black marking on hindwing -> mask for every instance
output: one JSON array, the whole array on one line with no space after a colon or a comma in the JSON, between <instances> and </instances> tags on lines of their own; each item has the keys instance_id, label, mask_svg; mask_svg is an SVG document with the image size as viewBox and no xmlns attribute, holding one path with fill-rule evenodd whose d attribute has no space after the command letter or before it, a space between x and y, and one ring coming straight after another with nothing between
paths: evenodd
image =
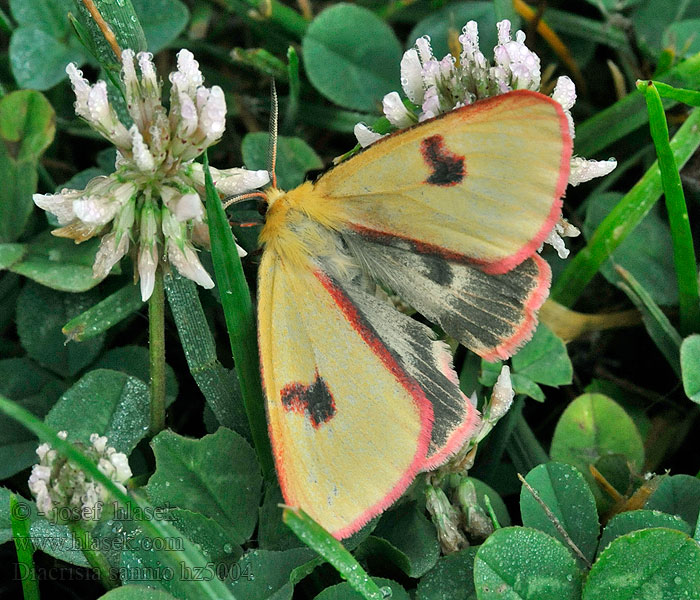
<instances>
[{"instance_id":1,"label":"black marking on hindwing","mask_svg":"<svg viewBox=\"0 0 700 600\"><path fill-rule=\"evenodd\" d=\"M309 419L313 427L316 428L332 419L336 413L335 403L332 395L325 380L316 372L315 380L311 384L293 383L287 384L280 392L282 404L286 410L305 414Z\"/></svg>"},{"instance_id":2,"label":"black marking on hindwing","mask_svg":"<svg viewBox=\"0 0 700 600\"><path fill-rule=\"evenodd\" d=\"M421 256L421 262L427 277L442 286L451 286L453 279L453 270L450 263L446 260L430 256Z\"/></svg>"},{"instance_id":3,"label":"black marking on hindwing","mask_svg":"<svg viewBox=\"0 0 700 600\"><path fill-rule=\"evenodd\" d=\"M422 140L420 150L425 162L433 172L426 180L426 183L439 186L447 187L456 185L460 183L466 175L465 160L465 156L460 156L450 151L444 144L444 138L440 135L434 135Z\"/></svg>"}]
</instances>

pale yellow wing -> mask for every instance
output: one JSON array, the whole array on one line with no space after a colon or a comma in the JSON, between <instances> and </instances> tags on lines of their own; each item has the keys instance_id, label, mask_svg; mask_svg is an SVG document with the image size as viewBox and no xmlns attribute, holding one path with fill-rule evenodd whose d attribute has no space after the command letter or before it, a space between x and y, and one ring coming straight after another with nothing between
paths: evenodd
<instances>
[{"instance_id":1,"label":"pale yellow wing","mask_svg":"<svg viewBox=\"0 0 700 600\"><path fill-rule=\"evenodd\" d=\"M531 91L516 91L475 103L380 140L358 155L332 169L315 184L314 191L325 198L327 212L342 224L376 241L405 248L407 244L416 251L479 265L485 272L495 274L507 272L534 253L548 235L560 215L561 197L567 184L572 145L568 122L561 106L550 98Z\"/></svg>"},{"instance_id":2,"label":"pale yellow wing","mask_svg":"<svg viewBox=\"0 0 700 600\"><path fill-rule=\"evenodd\" d=\"M264 252L259 274L259 337L263 379L267 400L268 423L279 480L286 503L302 508L338 538L351 534L394 502L424 465L429 445L433 418L432 406L419 386L382 342L374 330L339 284L310 260L304 265L286 263L275 251L268 249Z\"/></svg>"}]
</instances>

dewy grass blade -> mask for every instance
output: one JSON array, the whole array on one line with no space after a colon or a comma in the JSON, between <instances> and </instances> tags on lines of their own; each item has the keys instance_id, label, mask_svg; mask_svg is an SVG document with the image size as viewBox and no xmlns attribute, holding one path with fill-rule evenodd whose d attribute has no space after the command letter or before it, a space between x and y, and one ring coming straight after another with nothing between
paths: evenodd
<instances>
[{"instance_id":1,"label":"dewy grass blade","mask_svg":"<svg viewBox=\"0 0 700 600\"><path fill-rule=\"evenodd\" d=\"M153 507L138 498L132 498L117 487L112 480L100 471L94 463L69 442L58 437L54 430L17 403L0 395L0 411L20 423L43 441L47 442L58 452L79 467L95 481L103 486L117 503L130 515L152 514ZM184 567L201 570L207 565L208 559L186 538L166 520L148 518L140 519L134 516L143 532L154 539L182 538L184 542L184 550L169 548L165 551L156 551L163 565L173 569L173 573L181 573ZM192 583L197 598L216 600L236 600L226 585L215 576L210 580L201 578ZM150 511L144 510L147 505Z\"/></svg>"},{"instance_id":2,"label":"dewy grass blade","mask_svg":"<svg viewBox=\"0 0 700 600\"><path fill-rule=\"evenodd\" d=\"M681 377L680 350L682 338L649 294L630 273L617 265L616 269L625 282L620 286L642 314L642 319L651 338L679 377Z\"/></svg>"},{"instance_id":3,"label":"dewy grass blade","mask_svg":"<svg viewBox=\"0 0 700 600\"><path fill-rule=\"evenodd\" d=\"M98 483L104 486L109 493L120 503L126 506L132 502L129 496L123 492L105 475L98 469L96 465L69 442L58 437L55 431L31 413L15 402L0 395L0 411L20 423L36 435L39 439L49 443L55 449L87 473Z\"/></svg>"},{"instance_id":4,"label":"dewy grass blade","mask_svg":"<svg viewBox=\"0 0 700 600\"><path fill-rule=\"evenodd\" d=\"M89 43L91 51L95 56L102 67L109 71L114 68L118 68L119 56L115 56L115 51L112 45L108 42L100 28L91 14L90 9L96 10L111 30L114 35L116 42L121 49L129 48L137 52L146 50L146 38L142 27L131 1L125 2L114 2L110 0L94 0L88 3L83 0L76 0L77 18L90 37L84 41Z\"/></svg>"},{"instance_id":5,"label":"dewy grass blade","mask_svg":"<svg viewBox=\"0 0 700 600\"><path fill-rule=\"evenodd\" d=\"M592 157L608 146L625 136L633 132L647 123L648 117L643 96L640 92L635 90L627 96L576 127L575 153L581 156ZM663 76L664 82L675 86L700 88L700 52L677 65ZM675 103L670 99L664 103L667 108Z\"/></svg>"},{"instance_id":6,"label":"dewy grass blade","mask_svg":"<svg viewBox=\"0 0 700 600\"><path fill-rule=\"evenodd\" d=\"M700 331L700 295L698 289L697 267L695 259L695 252L688 214L679 171L670 146L667 122L659 93L653 83L639 82L638 87L645 95L649 117L651 134L655 145L672 236L674 264L678 281L679 293L680 331L685 335Z\"/></svg>"},{"instance_id":7,"label":"dewy grass blade","mask_svg":"<svg viewBox=\"0 0 700 600\"><path fill-rule=\"evenodd\" d=\"M663 191L658 163L654 163L651 167L602 222L596 230L586 246L569 262L565 270L561 273L552 289L552 298L561 304L571 307L601 266L636 227L651 209ZM676 165L681 168L700 145L700 111L694 111L680 128L670 143Z\"/></svg>"},{"instance_id":8,"label":"dewy grass blade","mask_svg":"<svg viewBox=\"0 0 700 600\"><path fill-rule=\"evenodd\" d=\"M139 287L129 282L125 287L117 291L71 320L62 328L62 332L72 341L83 341L94 337L103 333L141 308L144 303L141 299Z\"/></svg>"},{"instance_id":9,"label":"dewy grass blade","mask_svg":"<svg viewBox=\"0 0 700 600\"><path fill-rule=\"evenodd\" d=\"M324 558L345 578L352 588L362 595L367 600L384 600L386 595L369 576L348 550L302 510L298 508L285 507L283 511L283 520L297 536L304 543Z\"/></svg>"},{"instance_id":10,"label":"dewy grass blade","mask_svg":"<svg viewBox=\"0 0 700 600\"><path fill-rule=\"evenodd\" d=\"M252 442L252 440L236 374L227 369L219 362L216 352L215 342L206 319L194 282L175 273L165 276L165 286L168 300L190 372L220 425L233 429Z\"/></svg>"},{"instance_id":11,"label":"dewy grass blade","mask_svg":"<svg viewBox=\"0 0 700 600\"><path fill-rule=\"evenodd\" d=\"M255 315L249 290L229 225L220 199L214 187L208 165L207 155L204 153L204 167L206 191L206 206L212 250L212 256L218 289L224 313L236 370L256 452L265 478L270 479L274 477L274 468L268 435L259 368Z\"/></svg>"},{"instance_id":12,"label":"dewy grass blade","mask_svg":"<svg viewBox=\"0 0 700 600\"><path fill-rule=\"evenodd\" d=\"M21 580L24 600L39 600L40 596L36 571L33 559L33 554L34 550L30 534L30 521L19 507L15 494L10 494L10 511L12 535L15 544L20 578Z\"/></svg>"}]
</instances>

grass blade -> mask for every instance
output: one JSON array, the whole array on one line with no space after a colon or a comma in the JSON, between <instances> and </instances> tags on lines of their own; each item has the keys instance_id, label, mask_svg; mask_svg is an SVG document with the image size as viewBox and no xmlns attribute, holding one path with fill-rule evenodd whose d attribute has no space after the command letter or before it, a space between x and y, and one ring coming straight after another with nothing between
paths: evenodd
<instances>
[{"instance_id":1,"label":"grass blade","mask_svg":"<svg viewBox=\"0 0 700 600\"><path fill-rule=\"evenodd\" d=\"M651 83L655 86L660 96L665 98L669 98L695 107L700 106L700 92L686 89L682 89L676 88L658 81L652 81Z\"/></svg>"},{"instance_id":2,"label":"grass blade","mask_svg":"<svg viewBox=\"0 0 700 600\"><path fill-rule=\"evenodd\" d=\"M698 290L697 269L693 240L679 171L670 146L667 122L659 93L652 82L639 82L638 87L645 95L649 117L651 134L656 150L672 236L674 264L678 280L679 294L680 326L681 333L686 334L700 331L700 295Z\"/></svg>"},{"instance_id":3,"label":"grass blade","mask_svg":"<svg viewBox=\"0 0 700 600\"><path fill-rule=\"evenodd\" d=\"M289 46L287 53L288 63L287 68L289 83L289 96L285 116L283 130L288 133L293 133L299 109L300 88L299 63L299 58L293 46Z\"/></svg>"},{"instance_id":4,"label":"grass blade","mask_svg":"<svg viewBox=\"0 0 700 600\"><path fill-rule=\"evenodd\" d=\"M650 295L628 271L618 265L616 269L625 282L619 285L642 314L642 319L651 338L679 377L681 377L680 350L682 338Z\"/></svg>"},{"instance_id":5,"label":"grass blade","mask_svg":"<svg viewBox=\"0 0 700 600\"><path fill-rule=\"evenodd\" d=\"M651 167L602 222L596 230L586 246L569 262L565 270L561 273L552 289L552 298L561 304L571 307L601 266L636 227L651 209L662 193L662 183L658 164L654 163ZM680 128L670 143L676 165L681 168L700 145L700 111L694 111Z\"/></svg>"},{"instance_id":6,"label":"grass blade","mask_svg":"<svg viewBox=\"0 0 700 600\"><path fill-rule=\"evenodd\" d=\"M216 278L244 404L255 449L265 478L269 480L274 477L274 469L267 429L266 417L260 376L255 315L249 290L229 225L220 199L214 187L208 165L207 155L204 153L204 167L206 191L206 206L212 250L212 256Z\"/></svg>"},{"instance_id":7,"label":"grass blade","mask_svg":"<svg viewBox=\"0 0 700 600\"><path fill-rule=\"evenodd\" d=\"M234 373L223 366L217 358L215 342L207 322L194 282L175 273L171 273L165 280L166 293L190 372L220 425L233 429L250 441L252 440L237 378Z\"/></svg>"},{"instance_id":8,"label":"grass blade","mask_svg":"<svg viewBox=\"0 0 700 600\"><path fill-rule=\"evenodd\" d=\"M137 52L146 50L146 38L142 27L131 1L124 2L112 2L112 0L94 0L95 7L111 29L119 46L123 49L129 48ZM75 4L78 18L89 34L90 49L98 60L101 66L107 69L118 67L119 57L115 55L112 48L82 0L77 0Z\"/></svg>"},{"instance_id":9,"label":"grass blade","mask_svg":"<svg viewBox=\"0 0 700 600\"><path fill-rule=\"evenodd\" d=\"M289 526L299 539L328 561L345 578L352 588L362 595L367 600L385 600L386 596L373 580L369 576L348 550L302 510L298 508L285 507L283 511L283 521Z\"/></svg>"},{"instance_id":10,"label":"grass blade","mask_svg":"<svg viewBox=\"0 0 700 600\"><path fill-rule=\"evenodd\" d=\"M584 122L576 128L575 153L581 156L592 157L608 146L625 136L633 132L647 123L648 117L643 96L639 91L635 90L627 96ZM678 87L695 88L700 89L700 53L680 63L663 76L663 82ZM664 104L667 108L673 105L673 101L669 99Z\"/></svg>"},{"instance_id":11,"label":"grass blade","mask_svg":"<svg viewBox=\"0 0 700 600\"><path fill-rule=\"evenodd\" d=\"M141 308L144 303L141 299L139 287L129 283L123 288L112 294L71 320L63 327L62 331L70 340L78 342L92 338L103 333Z\"/></svg>"},{"instance_id":12,"label":"grass blade","mask_svg":"<svg viewBox=\"0 0 700 600\"><path fill-rule=\"evenodd\" d=\"M21 580L24 600L39 600L40 596L38 582L33 557L34 550L30 534L30 520L24 515L19 506L15 495L10 493L10 510L12 534L16 549L17 554L19 571Z\"/></svg>"}]
</instances>

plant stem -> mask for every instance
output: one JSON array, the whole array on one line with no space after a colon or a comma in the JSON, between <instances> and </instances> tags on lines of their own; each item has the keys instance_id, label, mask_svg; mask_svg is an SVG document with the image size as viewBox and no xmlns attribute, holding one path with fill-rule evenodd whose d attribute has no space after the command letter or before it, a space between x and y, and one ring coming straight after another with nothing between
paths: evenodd
<instances>
[{"instance_id":1,"label":"plant stem","mask_svg":"<svg viewBox=\"0 0 700 600\"><path fill-rule=\"evenodd\" d=\"M154 436L165 427L165 353L164 330L164 290L162 269L158 268L156 272L154 289L149 301L149 347L150 369L150 432Z\"/></svg>"},{"instance_id":2,"label":"plant stem","mask_svg":"<svg viewBox=\"0 0 700 600\"><path fill-rule=\"evenodd\" d=\"M83 525L82 521L70 521L69 527L80 549L90 565L99 575L104 586L108 589L112 589L118 586L118 582L113 579L110 572L110 565L102 553L93 549L93 539L89 531Z\"/></svg>"}]
</instances>

